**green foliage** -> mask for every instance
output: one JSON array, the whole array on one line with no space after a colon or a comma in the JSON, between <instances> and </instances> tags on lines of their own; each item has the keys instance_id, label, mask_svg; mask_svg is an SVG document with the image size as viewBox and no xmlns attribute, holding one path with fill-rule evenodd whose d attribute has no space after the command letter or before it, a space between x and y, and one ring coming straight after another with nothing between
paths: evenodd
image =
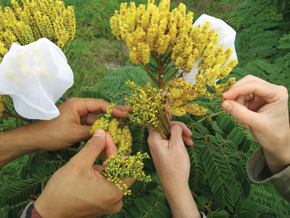
<instances>
[{"instance_id":1,"label":"green foliage","mask_svg":"<svg viewBox=\"0 0 290 218\"><path fill-rule=\"evenodd\" d=\"M240 1L236 1L237 5L234 10L230 15L228 22L232 24L237 31L236 48L239 60L238 66L232 71L231 76L234 76L239 79L247 75L254 75L272 83L286 87L290 92L290 70L289 65L290 53L290 39L289 32L290 28L289 19L290 13L289 6L289 1L268 0L250 1L238 0ZM225 0L223 2L229 2L231 1Z\"/></svg>"}]
</instances>

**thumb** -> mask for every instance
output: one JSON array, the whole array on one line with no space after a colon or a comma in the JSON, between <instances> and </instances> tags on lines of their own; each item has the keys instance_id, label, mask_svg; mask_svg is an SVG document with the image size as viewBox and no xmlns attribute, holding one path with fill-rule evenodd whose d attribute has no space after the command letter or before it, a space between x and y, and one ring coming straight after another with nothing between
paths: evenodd
<instances>
[{"instance_id":1,"label":"thumb","mask_svg":"<svg viewBox=\"0 0 290 218\"><path fill-rule=\"evenodd\" d=\"M223 101L221 105L226 111L232 115L238 120L246 124L252 128L256 128L260 126L259 125L258 121L261 120L256 118L260 115L259 114L250 110L245 106L233 100L225 100L227 101Z\"/></svg>"},{"instance_id":2,"label":"thumb","mask_svg":"<svg viewBox=\"0 0 290 218\"><path fill-rule=\"evenodd\" d=\"M75 161L80 164L81 164L85 167L92 167L94 164L96 160L104 149L105 149L106 143L105 131L101 129L97 129L99 130L96 130L93 136L86 144L81 150L79 153L74 156Z\"/></svg>"}]
</instances>

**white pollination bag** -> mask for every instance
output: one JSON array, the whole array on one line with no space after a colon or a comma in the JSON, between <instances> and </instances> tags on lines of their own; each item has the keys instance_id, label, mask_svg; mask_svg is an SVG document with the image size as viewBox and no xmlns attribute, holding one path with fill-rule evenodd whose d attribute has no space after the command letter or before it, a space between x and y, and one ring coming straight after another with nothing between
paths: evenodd
<instances>
[{"instance_id":1,"label":"white pollination bag","mask_svg":"<svg viewBox=\"0 0 290 218\"><path fill-rule=\"evenodd\" d=\"M205 22L208 21L210 22L210 29L214 29L219 35L219 39L217 43L216 47L223 45L225 49L229 47L233 49L233 52L229 59L229 60L234 59L238 60L235 48L235 40L236 34L235 30L222 20L205 14L203 14L197 19L193 25L194 26L198 26L199 24L201 28ZM198 60L194 65L193 68L189 73L184 73L183 77L187 83L190 83L195 84L196 82L195 75L199 72L195 69L198 67L199 59Z\"/></svg>"},{"instance_id":2,"label":"white pollination bag","mask_svg":"<svg viewBox=\"0 0 290 218\"><path fill-rule=\"evenodd\" d=\"M66 90L72 86L73 82L73 73L63 52L53 43L46 38L42 38L37 41L27 45L23 46L13 43L8 53L4 57L0 65L0 94L12 96L15 109L17 113L26 118L33 119L49 120L58 116L59 114L58 108L55 106L55 102L61 97Z\"/></svg>"}]
</instances>

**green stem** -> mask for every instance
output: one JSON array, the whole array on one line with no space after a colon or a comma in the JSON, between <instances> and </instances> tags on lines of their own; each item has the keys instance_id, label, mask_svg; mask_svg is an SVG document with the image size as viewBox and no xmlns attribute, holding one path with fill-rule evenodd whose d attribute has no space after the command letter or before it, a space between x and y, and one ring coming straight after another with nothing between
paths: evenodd
<instances>
[{"instance_id":1,"label":"green stem","mask_svg":"<svg viewBox=\"0 0 290 218\"><path fill-rule=\"evenodd\" d=\"M207 114L204 118L203 118L196 122L200 122L200 123L206 119L210 117L213 117L218 115L222 113L223 113L223 111L219 111L221 112L218 112L214 114L208 116Z\"/></svg>"},{"instance_id":2,"label":"green stem","mask_svg":"<svg viewBox=\"0 0 290 218\"><path fill-rule=\"evenodd\" d=\"M61 167L61 162L62 164L64 150L62 150L61 153L61 155L58 168L59 170Z\"/></svg>"}]
</instances>

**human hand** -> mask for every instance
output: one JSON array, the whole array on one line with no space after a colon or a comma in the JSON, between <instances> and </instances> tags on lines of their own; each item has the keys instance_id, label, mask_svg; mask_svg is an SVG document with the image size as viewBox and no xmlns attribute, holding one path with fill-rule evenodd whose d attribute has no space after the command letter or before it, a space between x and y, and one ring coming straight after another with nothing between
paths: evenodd
<instances>
[{"instance_id":1,"label":"human hand","mask_svg":"<svg viewBox=\"0 0 290 218\"><path fill-rule=\"evenodd\" d=\"M193 142L188 138L193 134L182 122L171 121L170 124L171 135L170 140L164 140L160 134L154 131L150 130L149 131L148 143L155 166L166 197L169 203L173 217L200 217L200 216L188 185L190 170L190 161L188 153L184 145L184 141L188 145L193 145Z\"/></svg>"},{"instance_id":2,"label":"human hand","mask_svg":"<svg viewBox=\"0 0 290 218\"><path fill-rule=\"evenodd\" d=\"M49 218L51 217L56 218L68 217L72 218L79 217L97 217L106 214L115 213L121 210L123 204L122 199L124 192L119 190L119 188L113 183L106 180L106 178L99 172L104 168L101 166L93 165L103 149L106 157L116 154L118 151L110 135L99 128L79 153L74 156L68 163L57 171L51 178L41 194L34 204L35 207L42 217ZM129 187L133 184L135 180L126 179L122 179L123 183Z\"/></svg>"},{"instance_id":3,"label":"human hand","mask_svg":"<svg viewBox=\"0 0 290 218\"><path fill-rule=\"evenodd\" d=\"M91 137L89 133L91 126L97 118L94 114L106 113L107 109L111 104L101 99L81 98L71 98L59 106L60 115L56 118L52 120L46 121L38 121L33 125L37 125L37 129L44 130L40 133L42 142L38 145L42 146L38 150L45 151L49 151L60 150L68 147L79 141L87 140ZM130 112L132 107L127 106L123 106L115 105L112 110L112 115L122 118L126 118L128 115L124 113L123 109L124 109Z\"/></svg>"},{"instance_id":4,"label":"human hand","mask_svg":"<svg viewBox=\"0 0 290 218\"><path fill-rule=\"evenodd\" d=\"M272 84L253 76L246 76L231 87L229 91L224 94L226 101L222 102L222 107L235 117L238 121L238 122L251 131L253 137L263 148L267 163L270 169L273 174L278 173L290 164L290 139L288 107L288 93L285 87ZM250 93L254 93L254 98L250 102Z\"/></svg>"}]
</instances>

